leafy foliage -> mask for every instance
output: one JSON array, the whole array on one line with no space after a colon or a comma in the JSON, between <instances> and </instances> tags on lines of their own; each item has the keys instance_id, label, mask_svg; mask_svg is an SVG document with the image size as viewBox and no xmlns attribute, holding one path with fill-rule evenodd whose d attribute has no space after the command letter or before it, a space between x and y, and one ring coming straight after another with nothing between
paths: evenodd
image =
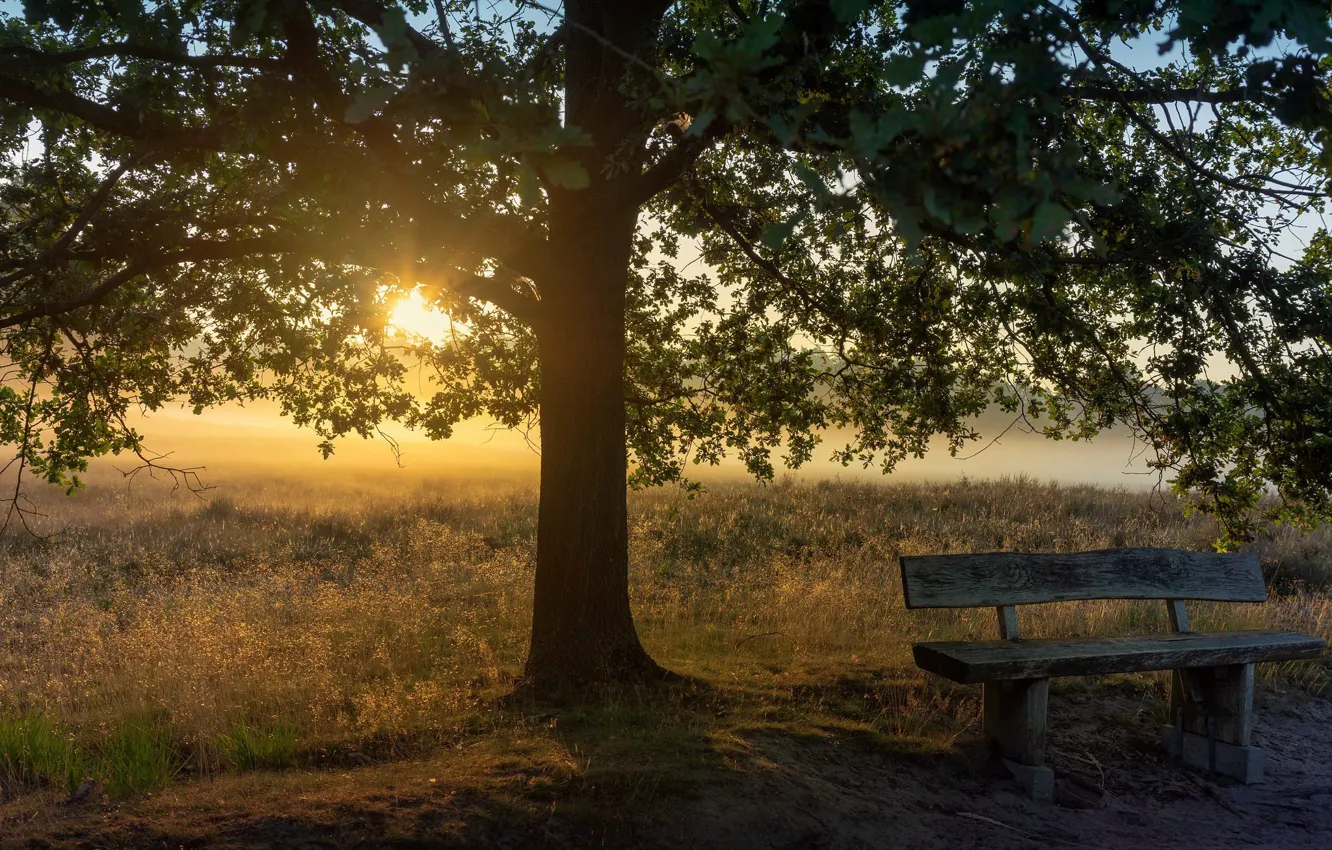
<instances>
[{"instance_id":1,"label":"leafy foliage","mask_svg":"<svg viewBox=\"0 0 1332 850\"><path fill-rule=\"evenodd\" d=\"M125 415L183 399L198 411L225 401L268 398L330 442L396 419L444 438L462 418L485 414L512 428L535 423L540 407L540 342L581 332L551 319L544 296L561 273L551 235L570 197L642 210L627 280L625 390L635 482L679 480L689 463L735 454L760 478L810 459L829 428L849 436L834 456L887 470L943 434L953 452L977 438L973 416L995 404L1054 438L1086 439L1112 426L1128 428L1154 451L1153 465L1243 539L1268 487L1280 496L1269 518L1309 523L1327 515L1332 481L1331 236L1316 228L1330 174L1332 37L1326 5L1310 0L1116 0L946 3L795 0L624 4L420 2L259 0L104 4L31 0L0 29L0 298L6 373L0 396L0 436L28 472L72 487L88 457L131 450L154 464ZM388 308L416 286L454 319L452 340L403 339L386 329ZM418 399L404 380L419 365L431 378L431 393ZM610 106L582 125L570 109L587 98ZM573 57L592 51L602 78Z\"/></svg>"}]
</instances>

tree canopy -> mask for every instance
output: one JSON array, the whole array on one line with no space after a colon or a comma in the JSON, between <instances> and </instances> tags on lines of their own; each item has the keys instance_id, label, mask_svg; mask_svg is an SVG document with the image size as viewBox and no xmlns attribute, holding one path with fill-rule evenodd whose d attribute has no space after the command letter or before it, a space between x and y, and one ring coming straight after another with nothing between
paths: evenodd
<instances>
[{"instance_id":1,"label":"tree canopy","mask_svg":"<svg viewBox=\"0 0 1332 850\"><path fill-rule=\"evenodd\" d=\"M1265 491L1279 495L1269 517L1309 523L1327 515L1332 478L1332 240L1320 219L1332 174L1332 32L1327 4L1309 0L1005 0L886 3L852 0L474 2L470 0L115 0L30 0L0 13L0 338L6 370L0 397L0 436L30 473L69 486L90 456L143 448L125 413L184 400L198 411L229 400L269 398L327 442L395 420L444 438L461 419L483 414L512 427L548 418L553 399L611 398L624 415L617 451L638 484L680 480L690 461L737 455L760 478L812 458L829 429L852 437L829 448L840 461L889 469L942 434L954 451L979 438L973 418L995 404L1056 438L1088 438L1111 427L1132 429L1160 471L1243 538ZM416 287L456 322L452 340L403 339L386 330L386 312ZM605 360L611 389L555 382L558 347L591 368ZM419 365L432 377L424 398L404 380ZM620 339L597 354L582 338Z\"/></svg>"}]
</instances>

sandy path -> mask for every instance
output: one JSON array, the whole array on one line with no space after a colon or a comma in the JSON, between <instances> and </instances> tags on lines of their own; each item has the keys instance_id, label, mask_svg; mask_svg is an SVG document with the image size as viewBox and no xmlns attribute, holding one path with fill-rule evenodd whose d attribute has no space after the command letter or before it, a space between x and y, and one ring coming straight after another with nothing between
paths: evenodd
<instances>
[{"instance_id":1,"label":"sandy path","mask_svg":"<svg viewBox=\"0 0 1332 850\"><path fill-rule=\"evenodd\" d=\"M1058 782L1056 806L1028 802L988 756L981 741L961 746L959 755L916 759L877 755L853 746L758 736L751 740L754 766L731 785L709 788L695 800L663 813L655 840L660 846L751 848L988 848L1080 847L1099 848L1332 848L1332 701L1295 694L1259 696L1253 743L1267 749L1267 782L1248 787L1202 776L1167 762L1156 749L1157 707L1155 699L1106 692L1051 696L1050 751Z\"/></svg>"}]
</instances>

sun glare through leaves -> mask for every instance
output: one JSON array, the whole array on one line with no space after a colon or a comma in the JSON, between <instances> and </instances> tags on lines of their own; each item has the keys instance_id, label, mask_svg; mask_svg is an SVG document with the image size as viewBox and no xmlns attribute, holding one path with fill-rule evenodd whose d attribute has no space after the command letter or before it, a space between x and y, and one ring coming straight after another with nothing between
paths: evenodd
<instances>
[{"instance_id":1,"label":"sun glare through leaves","mask_svg":"<svg viewBox=\"0 0 1332 850\"><path fill-rule=\"evenodd\" d=\"M416 289L399 299L389 313L388 330L392 333L418 338L434 343L445 342L451 334L451 320L448 315L427 303L420 290Z\"/></svg>"}]
</instances>

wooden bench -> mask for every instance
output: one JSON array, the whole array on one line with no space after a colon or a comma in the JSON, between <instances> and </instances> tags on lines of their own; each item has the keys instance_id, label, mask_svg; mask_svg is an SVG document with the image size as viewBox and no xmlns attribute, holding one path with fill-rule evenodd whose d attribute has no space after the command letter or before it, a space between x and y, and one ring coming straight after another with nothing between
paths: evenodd
<instances>
[{"instance_id":1,"label":"wooden bench","mask_svg":"<svg viewBox=\"0 0 1332 850\"><path fill-rule=\"evenodd\" d=\"M913 646L917 666L960 683L983 683L983 728L1011 771L1035 800L1053 798L1053 772L1045 765L1046 717L1049 678L1054 677L1170 669L1174 671L1170 709L1174 724L1162 726L1162 742L1168 752L1193 766L1209 769L1249 783L1262 781L1263 751L1249 745L1255 662L1318 657L1326 646L1322 638L1295 633L1260 630L1201 633L1191 631L1183 600L1264 602L1267 595L1256 555L1204 553L1159 549L1116 549L1068 554L1002 553L901 557L905 603L908 608L996 607L1001 641L925 642ZM1106 637L1019 639L1016 605L1091 599L1164 599L1173 633Z\"/></svg>"}]
</instances>

